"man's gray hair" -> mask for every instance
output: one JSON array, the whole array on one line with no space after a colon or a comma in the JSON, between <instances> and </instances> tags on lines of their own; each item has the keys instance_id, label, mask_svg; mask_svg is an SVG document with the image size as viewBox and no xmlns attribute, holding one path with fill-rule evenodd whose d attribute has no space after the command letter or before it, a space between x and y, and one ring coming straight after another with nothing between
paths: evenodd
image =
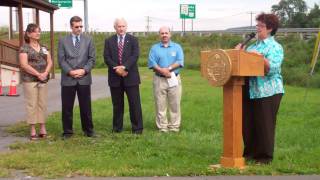
<instances>
[{"instance_id":1,"label":"man's gray hair","mask_svg":"<svg viewBox=\"0 0 320 180\"><path fill-rule=\"evenodd\" d=\"M127 26L127 22L124 18L120 17L122 18L116 18L114 22L114 27L116 27L119 21L120 23L121 21L125 23L126 27Z\"/></svg>"}]
</instances>

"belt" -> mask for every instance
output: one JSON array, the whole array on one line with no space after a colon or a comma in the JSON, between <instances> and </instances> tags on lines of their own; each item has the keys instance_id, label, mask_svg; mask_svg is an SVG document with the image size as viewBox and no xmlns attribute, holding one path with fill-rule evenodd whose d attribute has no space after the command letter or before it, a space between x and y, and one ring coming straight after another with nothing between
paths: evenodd
<instances>
[{"instance_id":1,"label":"belt","mask_svg":"<svg viewBox=\"0 0 320 180\"><path fill-rule=\"evenodd\" d=\"M160 77L164 77L165 79L165 76L160 74L155 73L156 76ZM180 73L175 73L176 76L180 75L178 74Z\"/></svg>"}]
</instances>

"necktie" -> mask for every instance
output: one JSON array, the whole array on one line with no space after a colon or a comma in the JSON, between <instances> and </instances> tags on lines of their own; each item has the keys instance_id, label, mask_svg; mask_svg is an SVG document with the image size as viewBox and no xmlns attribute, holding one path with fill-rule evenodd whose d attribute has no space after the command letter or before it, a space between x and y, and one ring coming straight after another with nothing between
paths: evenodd
<instances>
[{"instance_id":1,"label":"necktie","mask_svg":"<svg viewBox=\"0 0 320 180\"><path fill-rule=\"evenodd\" d=\"M118 46L118 52L119 64L121 65L122 64L122 60L123 48L123 36L121 35L119 39Z\"/></svg>"},{"instance_id":2,"label":"necktie","mask_svg":"<svg viewBox=\"0 0 320 180\"><path fill-rule=\"evenodd\" d=\"M76 55L79 55L80 43L79 37L77 35L76 37L75 46L74 47L74 51Z\"/></svg>"}]
</instances>

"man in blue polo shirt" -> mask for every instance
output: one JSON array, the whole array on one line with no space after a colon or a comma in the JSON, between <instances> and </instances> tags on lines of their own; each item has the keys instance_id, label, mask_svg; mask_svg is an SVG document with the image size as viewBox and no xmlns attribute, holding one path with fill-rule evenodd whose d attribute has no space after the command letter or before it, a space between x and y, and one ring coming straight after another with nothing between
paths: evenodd
<instances>
[{"instance_id":1,"label":"man in blue polo shirt","mask_svg":"<svg viewBox=\"0 0 320 180\"><path fill-rule=\"evenodd\" d=\"M169 132L167 131L179 132L181 120L180 104L182 91L181 81L179 73L184 64L184 58L183 51L180 45L170 40L171 36L170 28L166 27L161 27L159 31L160 38L161 42L157 43L152 46L149 54L148 67L155 72L153 80L153 88L155 101L156 111L156 124L160 132ZM166 113L167 109L167 105L169 105L170 120L168 121Z\"/></svg>"}]
</instances>

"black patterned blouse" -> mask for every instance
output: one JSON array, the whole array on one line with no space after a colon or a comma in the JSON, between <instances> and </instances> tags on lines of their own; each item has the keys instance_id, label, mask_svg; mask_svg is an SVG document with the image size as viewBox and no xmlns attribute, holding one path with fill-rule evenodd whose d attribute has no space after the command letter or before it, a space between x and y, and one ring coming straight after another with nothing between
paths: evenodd
<instances>
[{"instance_id":1,"label":"black patterned blouse","mask_svg":"<svg viewBox=\"0 0 320 180\"><path fill-rule=\"evenodd\" d=\"M47 59L48 51L46 47L41 45L40 51L38 52L28 44L26 42L20 49L20 53L27 53L28 64L31 66L40 73L46 72L45 71L45 70L47 66ZM23 82L36 82L40 81L37 77L31 74L22 69L21 77Z\"/></svg>"}]
</instances>

